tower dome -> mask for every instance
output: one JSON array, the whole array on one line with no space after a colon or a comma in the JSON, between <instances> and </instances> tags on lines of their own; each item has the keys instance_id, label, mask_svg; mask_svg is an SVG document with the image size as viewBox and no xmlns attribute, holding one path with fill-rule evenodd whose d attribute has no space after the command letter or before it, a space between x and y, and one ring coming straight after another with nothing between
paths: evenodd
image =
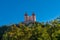
<instances>
[{"instance_id":1,"label":"tower dome","mask_svg":"<svg viewBox=\"0 0 60 40\"><path fill-rule=\"evenodd\" d=\"M35 16L34 12L33 11L32 16Z\"/></svg>"},{"instance_id":2,"label":"tower dome","mask_svg":"<svg viewBox=\"0 0 60 40\"><path fill-rule=\"evenodd\" d=\"M28 16L27 12L26 14L25 12L25 16Z\"/></svg>"}]
</instances>

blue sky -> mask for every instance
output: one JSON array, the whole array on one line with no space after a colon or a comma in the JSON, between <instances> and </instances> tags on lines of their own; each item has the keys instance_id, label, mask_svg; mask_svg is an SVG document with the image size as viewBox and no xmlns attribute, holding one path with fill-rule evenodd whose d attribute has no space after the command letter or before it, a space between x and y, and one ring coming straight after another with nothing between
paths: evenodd
<instances>
[{"instance_id":1,"label":"blue sky","mask_svg":"<svg viewBox=\"0 0 60 40\"><path fill-rule=\"evenodd\" d=\"M60 16L60 0L0 0L0 26L3 25L5 25L17 23L24 21L24 13L27 12L29 16L30 15L31 17L32 12L35 12L37 21L42 22L44 22L52 20L59 16Z\"/></svg>"}]
</instances>

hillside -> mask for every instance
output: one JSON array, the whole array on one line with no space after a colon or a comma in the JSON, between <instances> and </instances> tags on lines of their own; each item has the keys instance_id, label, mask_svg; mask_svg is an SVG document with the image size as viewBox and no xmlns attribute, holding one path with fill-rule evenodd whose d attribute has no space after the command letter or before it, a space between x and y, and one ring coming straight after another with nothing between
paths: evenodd
<instances>
[{"instance_id":1,"label":"hillside","mask_svg":"<svg viewBox=\"0 0 60 40\"><path fill-rule=\"evenodd\" d=\"M7 26L8 25L0 27L0 40L60 40L60 20L56 20L58 19L51 21L52 22L42 23L38 22L32 23L27 24L27 25L23 23L15 24L11 24L13 25Z\"/></svg>"}]
</instances>

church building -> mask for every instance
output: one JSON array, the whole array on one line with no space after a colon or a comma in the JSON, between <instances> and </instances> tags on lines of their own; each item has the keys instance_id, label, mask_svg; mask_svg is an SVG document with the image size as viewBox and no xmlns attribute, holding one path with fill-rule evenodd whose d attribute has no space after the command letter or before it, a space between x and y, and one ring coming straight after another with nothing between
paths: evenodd
<instances>
[{"instance_id":1,"label":"church building","mask_svg":"<svg viewBox=\"0 0 60 40\"><path fill-rule=\"evenodd\" d=\"M27 13L25 13L24 18L24 22L27 23L33 22L33 24L36 20L36 16L33 12L31 16L30 15L29 17Z\"/></svg>"}]
</instances>

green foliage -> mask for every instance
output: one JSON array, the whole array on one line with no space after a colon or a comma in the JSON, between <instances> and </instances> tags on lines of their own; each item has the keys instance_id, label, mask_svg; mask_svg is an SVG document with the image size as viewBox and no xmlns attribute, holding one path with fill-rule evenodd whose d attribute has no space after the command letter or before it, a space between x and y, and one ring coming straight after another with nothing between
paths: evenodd
<instances>
[{"instance_id":1,"label":"green foliage","mask_svg":"<svg viewBox=\"0 0 60 40\"><path fill-rule=\"evenodd\" d=\"M48 22L44 24L45 23L34 22L36 23L29 23L28 25L21 23L17 25L19 26L17 26L14 24L8 27L9 26L6 26L0 27L0 35L1 37L0 38L3 38L0 40L60 40L60 20L53 20L55 21ZM3 34L2 32L3 30Z\"/></svg>"}]
</instances>

